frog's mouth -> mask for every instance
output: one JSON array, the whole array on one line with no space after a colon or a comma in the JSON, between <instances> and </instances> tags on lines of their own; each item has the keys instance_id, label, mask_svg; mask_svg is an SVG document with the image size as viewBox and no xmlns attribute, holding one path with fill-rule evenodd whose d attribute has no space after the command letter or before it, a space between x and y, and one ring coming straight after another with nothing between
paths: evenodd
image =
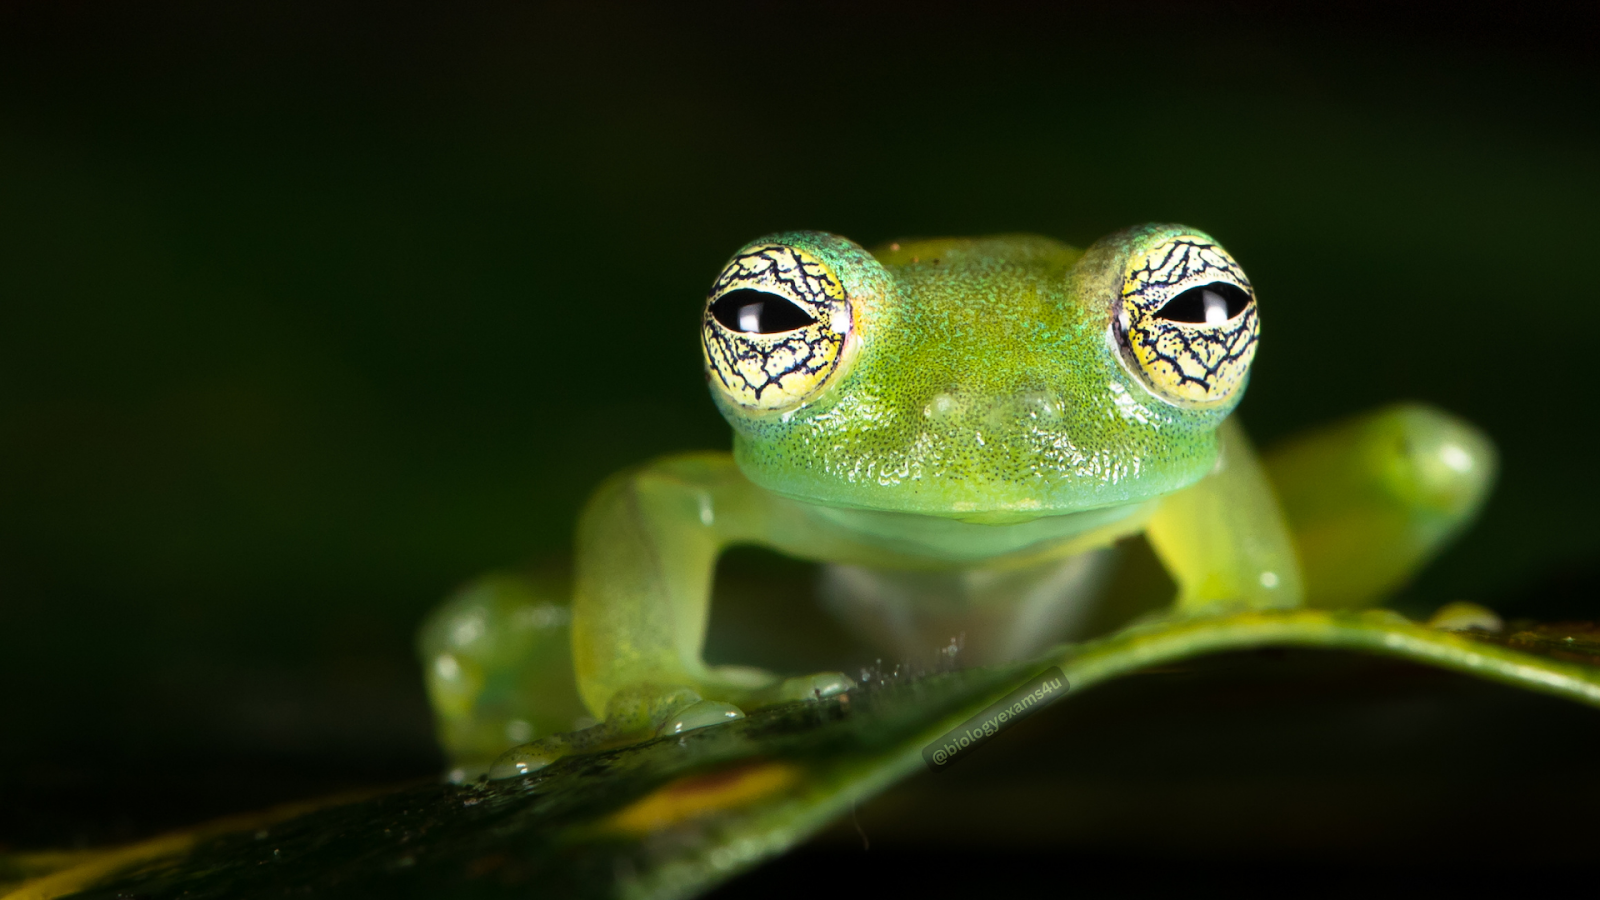
<instances>
[{"instance_id":1,"label":"frog's mouth","mask_svg":"<svg viewBox=\"0 0 1600 900\"><path fill-rule=\"evenodd\" d=\"M1067 515L1077 515L1082 513L1053 511L1044 510L1038 500L1027 500L1011 508L979 508L974 504L959 502L952 505L950 516L940 518L951 518L965 523L988 525L1008 525L1034 521L1043 518Z\"/></svg>"},{"instance_id":2,"label":"frog's mouth","mask_svg":"<svg viewBox=\"0 0 1600 900\"><path fill-rule=\"evenodd\" d=\"M1141 529L1155 508L1152 501L1062 514L979 521L958 517L806 504L807 513L850 535L855 541L908 561L921 560L943 564L978 561L1019 554L1068 552L1082 544L1099 546Z\"/></svg>"},{"instance_id":3,"label":"frog's mouth","mask_svg":"<svg viewBox=\"0 0 1600 900\"><path fill-rule=\"evenodd\" d=\"M939 491L940 485L900 483L892 486L851 484L790 474L774 478L740 460L741 471L756 485L800 504L867 521L881 518L911 529L938 529L953 526L957 531L1038 528L1049 531L1069 528L1063 520L1087 516L1108 516L1114 519L1199 479L1204 470L1181 482L1172 477L1121 485L1114 491L1089 491L1080 486L1069 486L1055 504L1035 495L1015 496L1019 488L1014 484L1002 485L1014 495L999 494L981 503L982 486L956 485L954 492Z\"/></svg>"},{"instance_id":4,"label":"frog's mouth","mask_svg":"<svg viewBox=\"0 0 1600 900\"><path fill-rule=\"evenodd\" d=\"M882 432L855 431L849 434L791 434L774 441L736 432L733 456L744 475L762 488L797 501L831 507L949 519L975 525L1006 526L1109 508L1135 505L1189 486L1204 476L1217 460L1215 434L1201 429L1180 440L1164 434L1162 443L1130 437L1119 443L1119 434L1096 435L1096 451L1080 451L1064 434L1035 424L1032 428L996 431L978 422L938 431L920 431L901 442Z\"/></svg>"}]
</instances>

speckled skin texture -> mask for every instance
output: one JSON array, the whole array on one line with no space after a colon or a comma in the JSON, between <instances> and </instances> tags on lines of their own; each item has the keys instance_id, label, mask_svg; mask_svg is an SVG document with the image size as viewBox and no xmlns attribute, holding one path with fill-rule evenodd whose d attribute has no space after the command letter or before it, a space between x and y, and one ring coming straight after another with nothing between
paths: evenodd
<instances>
[{"instance_id":1,"label":"speckled skin texture","mask_svg":"<svg viewBox=\"0 0 1600 900\"><path fill-rule=\"evenodd\" d=\"M1005 522L1135 502L1175 491L1200 479L1216 461L1216 428L1242 396L1243 384L1226 401L1204 408L1175 405L1155 395L1125 361L1110 331L1130 252L1174 233L1198 234L1175 226L1146 226L1113 234L1083 252L1049 238L1026 235L896 242L869 254L848 239L815 232L783 233L752 242L796 245L828 263L840 277L852 302L855 329L830 382L799 407L779 412L751 411L712 389L722 412L735 429L734 457L747 478L770 491L820 504Z\"/></svg>"},{"instance_id":2,"label":"speckled skin texture","mask_svg":"<svg viewBox=\"0 0 1600 900\"><path fill-rule=\"evenodd\" d=\"M801 402L830 376L851 336L850 306L841 283L826 264L797 247L778 244L751 247L728 264L714 286L701 324L703 358L720 394L742 407L755 411L788 410ZM717 320L712 306L727 295L749 295L753 289L757 296L781 297L811 319L810 324L795 329L764 334L736 332Z\"/></svg>"}]
</instances>

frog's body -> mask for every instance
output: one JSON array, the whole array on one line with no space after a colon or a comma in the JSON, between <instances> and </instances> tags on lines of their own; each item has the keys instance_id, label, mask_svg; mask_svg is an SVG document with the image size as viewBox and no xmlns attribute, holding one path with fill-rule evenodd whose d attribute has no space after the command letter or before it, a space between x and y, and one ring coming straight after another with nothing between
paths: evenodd
<instances>
[{"instance_id":1,"label":"frog's body","mask_svg":"<svg viewBox=\"0 0 1600 900\"><path fill-rule=\"evenodd\" d=\"M1023 657L1067 636L1094 593L1096 552L1142 531L1177 586L1176 614L1243 606L1361 605L1398 584L1476 511L1493 477L1493 448L1471 427L1422 407L1398 407L1304 439L1265 469L1229 414L1242 396L1260 329L1253 289L1238 265L1208 235L1175 226L1147 226L1115 234L1082 251L1034 235L894 243L873 253L832 235L802 231L767 237L737 252L713 287L701 326L711 394L735 430L734 453L672 456L617 475L598 490L579 521L567 669L567 608L548 589L527 594L498 581L454 600L424 630L423 649L447 747L463 762L479 764L518 739L539 738L502 758L501 775L531 770L568 751L721 721L752 705L833 695L852 686L838 673L783 679L756 668L708 666L701 660L716 556L731 544L756 544L830 565L830 594L863 615L845 614L900 652L918 641L944 643L954 615L971 612L969 660ZM586 712L599 723L560 735ZM915 587L942 584L921 602Z\"/></svg>"}]
</instances>

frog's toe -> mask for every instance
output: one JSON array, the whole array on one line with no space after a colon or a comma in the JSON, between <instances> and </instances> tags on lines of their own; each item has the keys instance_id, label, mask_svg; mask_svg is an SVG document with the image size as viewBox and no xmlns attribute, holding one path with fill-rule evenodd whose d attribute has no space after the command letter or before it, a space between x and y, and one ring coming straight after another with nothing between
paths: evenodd
<instances>
[{"instance_id":1,"label":"frog's toe","mask_svg":"<svg viewBox=\"0 0 1600 900\"><path fill-rule=\"evenodd\" d=\"M849 677L837 672L824 672L811 675L788 678L778 684L772 692L772 702L800 700L819 700L833 697L853 689L857 685Z\"/></svg>"},{"instance_id":2,"label":"frog's toe","mask_svg":"<svg viewBox=\"0 0 1600 900\"><path fill-rule=\"evenodd\" d=\"M701 695L692 689L681 687L664 687L653 685L640 685L617 691L607 703L605 720L600 727L615 735L640 734L647 736L657 731L678 713L703 702Z\"/></svg>"},{"instance_id":3,"label":"frog's toe","mask_svg":"<svg viewBox=\"0 0 1600 900\"><path fill-rule=\"evenodd\" d=\"M510 778L534 773L573 751L572 743L563 735L554 735L514 747L499 756L491 765L488 771L488 779L495 780Z\"/></svg>"},{"instance_id":4,"label":"frog's toe","mask_svg":"<svg viewBox=\"0 0 1600 900\"><path fill-rule=\"evenodd\" d=\"M657 731L657 735L671 735L744 718L744 713L734 705L717 701L701 700L682 709L667 718Z\"/></svg>"},{"instance_id":5,"label":"frog's toe","mask_svg":"<svg viewBox=\"0 0 1600 900\"><path fill-rule=\"evenodd\" d=\"M742 717L742 712L726 704L707 704L694 690L643 685L617 692L608 703L606 719L588 728L547 737L514 747L495 759L488 772L489 779L511 778L536 772L564 756L613 748L648 739L655 735L689 730L729 719L727 711L731 710L734 717Z\"/></svg>"},{"instance_id":6,"label":"frog's toe","mask_svg":"<svg viewBox=\"0 0 1600 900\"><path fill-rule=\"evenodd\" d=\"M1477 630L1492 633L1501 632L1504 627L1503 619L1493 611L1483 606L1469 602L1457 601L1445 605L1436 611L1426 624L1431 627L1442 630L1457 631L1466 631Z\"/></svg>"}]
</instances>

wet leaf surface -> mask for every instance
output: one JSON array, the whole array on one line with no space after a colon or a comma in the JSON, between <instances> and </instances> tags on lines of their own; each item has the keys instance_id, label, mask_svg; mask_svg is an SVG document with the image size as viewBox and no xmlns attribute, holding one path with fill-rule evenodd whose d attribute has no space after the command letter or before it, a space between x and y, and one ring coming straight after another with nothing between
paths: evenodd
<instances>
[{"instance_id":1,"label":"wet leaf surface","mask_svg":"<svg viewBox=\"0 0 1600 900\"><path fill-rule=\"evenodd\" d=\"M1543 624L1514 621L1506 635L1481 635L1482 639L1553 658L1580 662L1592 665L1600 665L1600 627L1592 622L1567 622Z\"/></svg>"},{"instance_id":2,"label":"wet leaf surface","mask_svg":"<svg viewBox=\"0 0 1600 900\"><path fill-rule=\"evenodd\" d=\"M1202 655L1259 648L1299 647L1352 650L1392 656L1600 705L1600 669L1590 664L1594 630L1590 625L1527 626L1501 637L1441 632L1413 624L1394 614L1301 612L1244 614L1149 624L1016 667L933 674L856 692L843 699L762 710L741 721L604 753L568 758L532 777L471 785L415 784L360 800L242 818L123 849L29 883L15 896L259 897L298 893L315 896L488 897L539 894L581 897L679 897L696 895L798 844L923 767L922 747L1050 664L1060 664L1076 693L1103 681L1137 674L1159 692L1161 679L1181 679ZM993 803L1008 796L991 785L973 792L942 774L932 781L944 791L939 804ZM1017 728L1012 754L1025 748L1030 722ZM911 820L931 821L913 802ZM1269 658L1242 658L1245 669ZM1028 796L1011 789L1017 808ZM1292 773L1291 759L1273 764Z\"/></svg>"}]
</instances>

